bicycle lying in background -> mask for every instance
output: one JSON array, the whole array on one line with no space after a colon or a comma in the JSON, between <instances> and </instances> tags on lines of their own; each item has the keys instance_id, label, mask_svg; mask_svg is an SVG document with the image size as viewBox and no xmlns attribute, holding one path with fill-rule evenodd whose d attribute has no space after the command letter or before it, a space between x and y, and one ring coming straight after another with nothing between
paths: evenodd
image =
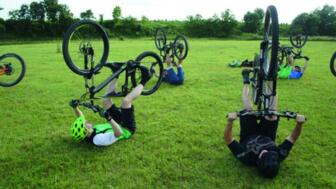
<instances>
[{"instance_id":1,"label":"bicycle lying in background","mask_svg":"<svg viewBox=\"0 0 336 189\"><path fill-rule=\"evenodd\" d=\"M110 95L113 96L125 96L136 86L140 83L141 77L141 67L146 67L150 73L158 75L158 77L151 77L144 88L142 95L149 95L154 93L159 87L162 79L163 71L163 65L159 55L153 52L146 51L137 56L135 60L130 60L123 62L115 62L107 63L107 60L109 52L109 42L108 37L102 26L91 20L82 20L71 25L64 35L63 44L63 57L68 67L75 73L84 77L86 92L79 98L81 105L87 104L85 107L92 107L89 109L94 109L95 106L93 100L103 98L107 96L96 97L97 92L98 93L110 83L113 79L117 79L121 75L125 73L124 82L120 90ZM97 86L95 85L94 80L95 75L99 74L103 67L107 68L112 71L112 74Z\"/></svg>"},{"instance_id":2,"label":"bicycle lying in background","mask_svg":"<svg viewBox=\"0 0 336 189\"><path fill-rule=\"evenodd\" d=\"M254 115L259 118L263 116L269 116L274 115L282 117L291 118L296 118L297 113L288 111L283 112L279 112L270 110L271 105L273 104L273 100L272 96L276 96L277 77L278 63L279 39L279 33L278 16L276 8L273 6L268 6L265 16L263 40L260 45L260 56L256 54L254 61L252 70L253 74L251 79L252 93L252 99L253 103L257 106L257 110L249 112L242 113L238 113L238 116L242 116L247 114Z\"/></svg>"},{"instance_id":3,"label":"bicycle lying in background","mask_svg":"<svg viewBox=\"0 0 336 189\"><path fill-rule=\"evenodd\" d=\"M23 78L25 74L26 70L26 66L24 60L19 55L12 53L7 53L0 56L0 86L5 87L10 87L15 85L19 83Z\"/></svg>"},{"instance_id":4,"label":"bicycle lying in background","mask_svg":"<svg viewBox=\"0 0 336 189\"><path fill-rule=\"evenodd\" d=\"M333 75L336 77L336 52L335 52L332 57L330 61L330 69Z\"/></svg>"},{"instance_id":5,"label":"bicycle lying in background","mask_svg":"<svg viewBox=\"0 0 336 189\"><path fill-rule=\"evenodd\" d=\"M155 34L155 44L156 48L160 51L160 54L164 62L165 60L167 55L173 54L172 55L172 62L175 66L176 64L174 57L176 57L179 61L183 60L187 57L189 48L189 46L187 38L183 35L182 34L178 34L174 40L167 43L167 37L166 32L164 28L158 28Z\"/></svg>"}]
</instances>

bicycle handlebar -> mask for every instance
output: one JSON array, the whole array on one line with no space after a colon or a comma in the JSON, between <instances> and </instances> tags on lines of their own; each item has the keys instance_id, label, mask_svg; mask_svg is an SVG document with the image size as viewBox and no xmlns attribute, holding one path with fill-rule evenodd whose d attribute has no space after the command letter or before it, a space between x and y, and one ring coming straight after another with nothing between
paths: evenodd
<instances>
[{"instance_id":1,"label":"bicycle handlebar","mask_svg":"<svg viewBox=\"0 0 336 189\"><path fill-rule=\"evenodd\" d=\"M93 105L92 103L87 102L84 102L77 104L85 107L94 111L95 113L100 112L104 109L102 108L101 107L97 105Z\"/></svg>"},{"instance_id":2,"label":"bicycle handlebar","mask_svg":"<svg viewBox=\"0 0 336 189\"><path fill-rule=\"evenodd\" d=\"M251 111L247 112L237 112L237 115L238 117L248 115L253 115L257 117L270 116L275 116L284 117L290 119L296 119L297 115L297 113L296 112L286 111L281 112L273 111L264 112L262 111Z\"/></svg>"}]
</instances>

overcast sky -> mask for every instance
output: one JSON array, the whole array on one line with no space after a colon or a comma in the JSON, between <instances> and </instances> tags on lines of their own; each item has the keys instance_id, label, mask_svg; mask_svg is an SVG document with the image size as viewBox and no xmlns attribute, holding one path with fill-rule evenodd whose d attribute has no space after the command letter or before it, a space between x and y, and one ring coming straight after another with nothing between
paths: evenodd
<instances>
[{"instance_id":1,"label":"overcast sky","mask_svg":"<svg viewBox=\"0 0 336 189\"><path fill-rule=\"evenodd\" d=\"M79 17L80 12L90 9L94 12L97 19L99 14L103 14L105 19L112 18L112 10L117 5L121 6L123 16L128 16L130 15L140 19L143 15L151 19L184 20L189 15L201 14L203 17L208 18L212 16L216 13L219 14L226 9L230 9L234 14L238 20L242 20L244 15L248 11L252 11L256 8L266 9L267 6L272 4L276 6L279 14L279 21L282 23L289 23L299 14L305 12L309 12L317 8L321 8L323 5L328 4L336 7L336 0L59 0L59 3L68 5L69 7L76 17ZM31 2L34 0L0 0L0 7L4 7L4 10L0 11L0 17L8 18L8 11L19 8L22 4Z\"/></svg>"}]
</instances>

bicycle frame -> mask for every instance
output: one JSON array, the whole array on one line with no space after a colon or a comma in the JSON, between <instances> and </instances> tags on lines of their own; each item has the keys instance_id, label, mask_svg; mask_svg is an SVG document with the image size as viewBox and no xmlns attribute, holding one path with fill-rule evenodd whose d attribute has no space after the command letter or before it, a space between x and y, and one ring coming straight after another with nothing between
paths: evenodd
<instances>
[{"instance_id":1,"label":"bicycle frame","mask_svg":"<svg viewBox=\"0 0 336 189\"><path fill-rule=\"evenodd\" d=\"M128 82L130 75L131 68L135 66L133 65L137 63L133 61L121 62L112 62L115 64L120 64L122 65L119 69L106 79L97 86L94 85L93 72L93 67L94 61L93 56L94 52L93 49L87 51L90 53L84 55L84 65L85 69L89 69L88 65L90 60L91 65L90 74L84 76L86 92L82 97L82 98L86 96L89 92L89 99L91 100L95 98L95 94L99 93L102 89L106 87L112 80L118 78L118 76L124 72L126 72L125 80L121 93L125 95L128 91ZM90 87L87 80L91 80L91 85Z\"/></svg>"},{"instance_id":2,"label":"bicycle frame","mask_svg":"<svg viewBox=\"0 0 336 189\"><path fill-rule=\"evenodd\" d=\"M164 63L167 55L168 54L171 52L172 52L172 63L175 64L176 64L175 60L174 51L173 53L175 46L176 48L176 44L173 42L169 42L169 44L164 45L163 49L160 51L160 55L163 57L164 61Z\"/></svg>"}]
</instances>

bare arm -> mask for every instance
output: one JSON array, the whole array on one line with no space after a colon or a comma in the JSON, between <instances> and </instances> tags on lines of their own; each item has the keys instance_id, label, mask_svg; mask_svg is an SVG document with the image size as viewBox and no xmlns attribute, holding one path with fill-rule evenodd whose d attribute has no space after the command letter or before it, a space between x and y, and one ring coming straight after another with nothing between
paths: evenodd
<instances>
[{"instance_id":1,"label":"bare arm","mask_svg":"<svg viewBox=\"0 0 336 189\"><path fill-rule=\"evenodd\" d=\"M227 125L224 132L224 140L227 145L231 144L233 140L232 132L233 122L237 117L237 114L235 113L230 113L228 117L228 120Z\"/></svg>"},{"instance_id":2,"label":"bare arm","mask_svg":"<svg viewBox=\"0 0 336 189\"><path fill-rule=\"evenodd\" d=\"M296 142L300 135L301 134L302 126L305 121L305 117L302 115L298 115L296 119L296 123L297 122L295 127L292 132L287 138L290 142L294 144Z\"/></svg>"},{"instance_id":3,"label":"bare arm","mask_svg":"<svg viewBox=\"0 0 336 189\"><path fill-rule=\"evenodd\" d=\"M115 137L120 137L123 133L121 128L117 122L111 118L110 117L109 122L111 125L113 129Z\"/></svg>"},{"instance_id":4,"label":"bare arm","mask_svg":"<svg viewBox=\"0 0 336 189\"><path fill-rule=\"evenodd\" d=\"M308 60L305 59L305 63L303 67L301 72L304 73L308 66Z\"/></svg>"},{"instance_id":5,"label":"bare arm","mask_svg":"<svg viewBox=\"0 0 336 189\"><path fill-rule=\"evenodd\" d=\"M74 110L76 116L79 117L84 115L81 111L78 106L72 109Z\"/></svg>"}]
</instances>

